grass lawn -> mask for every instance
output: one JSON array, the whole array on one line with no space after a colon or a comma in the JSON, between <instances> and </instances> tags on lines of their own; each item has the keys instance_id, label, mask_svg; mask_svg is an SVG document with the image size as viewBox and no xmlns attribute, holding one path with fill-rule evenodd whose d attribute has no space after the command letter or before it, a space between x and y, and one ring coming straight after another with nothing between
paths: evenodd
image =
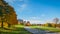
<instances>
[{"instance_id":1,"label":"grass lawn","mask_svg":"<svg viewBox=\"0 0 60 34\"><path fill-rule=\"evenodd\" d=\"M25 26L19 25L15 25L15 27L5 29L3 28L4 29L0 28L0 34L31 34L31 33L25 30L24 27ZM8 30L7 31L7 29L8 29Z\"/></svg>"},{"instance_id":2,"label":"grass lawn","mask_svg":"<svg viewBox=\"0 0 60 34\"><path fill-rule=\"evenodd\" d=\"M50 27L38 26L29 26L32 28L37 28L41 30L45 30L53 32L60 32L60 29L56 28Z\"/></svg>"}]
</instances>

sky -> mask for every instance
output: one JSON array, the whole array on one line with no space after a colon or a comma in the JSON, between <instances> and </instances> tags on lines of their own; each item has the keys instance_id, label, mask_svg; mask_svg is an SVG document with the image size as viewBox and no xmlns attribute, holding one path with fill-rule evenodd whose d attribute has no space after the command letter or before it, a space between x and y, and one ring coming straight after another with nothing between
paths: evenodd
<instances>
[{"instance_id":1,"label":"sky","mask_svg":"<svg viewBox=\"0 0 60 34\"><path fill-rule=\"evenodd\" d=\"M60 18L60 0L4 0L10 4L8 5L11 5L14 9L17 15L17 19L22 19L28 21L29 21L33 24L40 24L41 23L42 24L48 22L46 21L51 21L55 18L58 17L56 18Z\"/></svg>"}]
</instances>

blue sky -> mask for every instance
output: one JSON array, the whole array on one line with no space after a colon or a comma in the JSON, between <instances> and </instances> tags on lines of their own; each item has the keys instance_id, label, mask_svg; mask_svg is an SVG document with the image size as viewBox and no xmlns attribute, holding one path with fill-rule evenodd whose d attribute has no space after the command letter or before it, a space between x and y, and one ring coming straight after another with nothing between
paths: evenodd
<instances>
[{"instance_id":1,"label":"blue sky","mask_svg":"<svg viewBox=\"0 0 60 34\"><path fill-rule=\"evenodd\" d=\"M60 0L4 0L7 2L13 7L14 7L15 10L17 15L17 19L22 19L28 21L30 21L32 23L37 23L37 24L41 23L45 23L46 21L50 21L55 18L58 17L56 18L60 18Z\"/></svg>"}]
</instances>

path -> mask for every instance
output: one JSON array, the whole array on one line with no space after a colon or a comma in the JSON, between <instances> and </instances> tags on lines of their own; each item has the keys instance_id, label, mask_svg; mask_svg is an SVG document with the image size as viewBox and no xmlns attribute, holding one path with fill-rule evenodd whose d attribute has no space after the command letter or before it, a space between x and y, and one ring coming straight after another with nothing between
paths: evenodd
<instances>
[{"instance_id":1,"label":"path","mask_svg":"<svg viewBox=\"0 0 60 34\"><path fill-rule=\"evenodd\" d=\"M29 27L24 27L26 30L34 34L60 34L60 33L48 33L48 31L42 31L37 29L33 29Z\"/></svg>"}]
</instances>

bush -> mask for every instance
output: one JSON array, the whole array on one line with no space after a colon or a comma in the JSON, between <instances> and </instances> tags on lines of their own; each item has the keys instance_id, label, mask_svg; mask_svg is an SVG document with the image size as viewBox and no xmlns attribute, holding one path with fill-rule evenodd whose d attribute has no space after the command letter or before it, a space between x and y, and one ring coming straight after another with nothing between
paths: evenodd
<instances>
[{"instance_id":1,"label":"bush","mask_svg":"<svg viewBox=\"0 0 60 34\"><path fill-rule=\"evenodd\" d=\"M53 26L49 23L47 23L48 25L48 27L52 27Z\"/></svg>"}]
</instances>

